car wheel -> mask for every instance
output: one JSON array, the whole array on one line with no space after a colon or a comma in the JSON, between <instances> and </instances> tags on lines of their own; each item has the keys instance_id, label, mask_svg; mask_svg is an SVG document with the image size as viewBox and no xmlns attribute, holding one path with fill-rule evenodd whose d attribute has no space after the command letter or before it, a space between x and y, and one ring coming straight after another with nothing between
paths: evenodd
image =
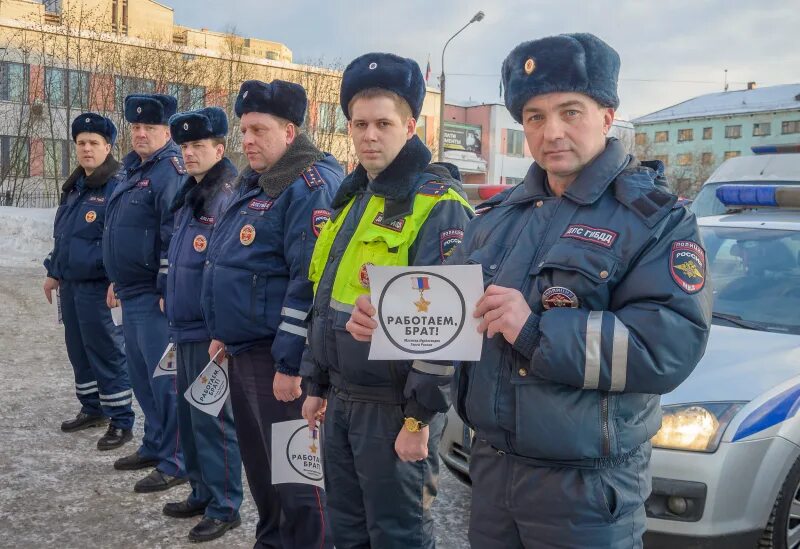
<instances>
[{"instance_id":1,"label":"car wheel","mask_svg":"<svg viewBox=\"0 0 800 549\"><path fill-rule=\"evenodd\" d=\"M788 549L795 549L800 548L800 459L798 459L790 471L780 491L763 535L759 542L759 548Z\"/></svg>"}]
</instances>

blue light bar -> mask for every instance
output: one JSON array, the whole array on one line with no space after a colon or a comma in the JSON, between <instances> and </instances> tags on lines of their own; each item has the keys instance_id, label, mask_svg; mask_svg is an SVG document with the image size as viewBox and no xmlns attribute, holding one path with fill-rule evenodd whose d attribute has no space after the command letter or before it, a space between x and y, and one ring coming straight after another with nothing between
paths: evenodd
<instances>
[{"instance_id":1,"label":"blue light bar","mask_svg":"<svg viewBox=\"0 0 800 549\"><path fill-rule=\"evenodd\" d=\"M793 145L776 145L754 146L751 147L752 152L757 155L764 154L796 153L800 153L800 145L797 144Z\"/></svg>"},{"instance_id":2,"label":"blue light bar","mask_svg":"<svg viewBox=\"0 0 800 549\"><path fill-rule=\"evenodd\" d=\"M716 196L725 206L730 207L740 206L741 207L777 207L778 205L776 194L777 187L772 185L721 185L716 191Z\"/></svg>"}]
</instances>

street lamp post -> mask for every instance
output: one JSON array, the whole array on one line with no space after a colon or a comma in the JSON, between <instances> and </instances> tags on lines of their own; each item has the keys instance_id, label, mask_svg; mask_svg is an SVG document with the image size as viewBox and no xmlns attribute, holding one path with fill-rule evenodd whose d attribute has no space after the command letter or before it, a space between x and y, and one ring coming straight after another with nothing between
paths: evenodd
<instances>
[{"instance_id":1,"label":"street lamp post","mask_svg":"<svg viewBox=\"0 0 800 549\"><path fill-rule=\"evenodd\" d=\"M484 17L484 11L478 11L467 24L460 29L448 39L443 48L442 53L440 81L440 101L439 124L438 155L438 160L443 162L444 145L443 141L444 129L445 94L445 81L444 58L446 48L452 40L472 23L481 21Z\"/></svg>"}]
</instances>

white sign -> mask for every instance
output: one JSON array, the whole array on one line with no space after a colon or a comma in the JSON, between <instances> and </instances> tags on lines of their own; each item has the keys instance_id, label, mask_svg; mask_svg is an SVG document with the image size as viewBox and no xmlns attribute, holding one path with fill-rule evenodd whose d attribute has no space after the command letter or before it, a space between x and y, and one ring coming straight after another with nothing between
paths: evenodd
<instances>
[{"instance_id":1,"label":"white sign","mask_svg":"<svg viewBox=\"0 0 800 549\"><path fill-rule=\"evenodd\" d=\"M230 392L227 357L221 363L217 363L216 356L207 365L184 394L184 398L193 406L210 415L216 417L224 405Z\"/></svg>"},{"instance_id":2,"label":"white sign","mask_svg":"<svg viewBox=\"0 0 800 549\"><path fill-rule=\"evenodd\" d=\"M296 483L307 484L324 488L323 459L318 429L309 430L307 421L302 419L276 423L272 423L272 455L271 472L273 484Z\"/></svg>"},{"instance_id":3,"label":"white sign","mask_svg":"<svg viewBox=\"0 0 800 549\"><path fill-rule=\"evenodd\" d=\"M57 311L56 310L57 319L57 325L63 325L62 307L61 302L61 298L60 293L57 288L55 292L56 294L56 298L55 302Z\"/></svg>"},{"instance_id":4,"label":"white sign","mask_svg":"<svg viewBox=\"0 0 800 549\"><path fill-rule=\"evenodd\" d=\"M372 303L377 311L375 319L379 324L373 335L369 356L370 360L419 359L431 359L476 361L480 359L482 347L482 335L477 330L481 319L473 318L474 307L484 292L481 265L460 265L454 266L406 267L368 267Z\"/></svg>"},{"instance_id":5,"label":"white sign","mask_svg":"<svg viewBox=\"0 0 800 549\"><path fill-rule=\"evenodd\" d=\"M153 378L168 375L177 375L177 351L175 343L170 342L166 348L154 371Z\"/></svg>"},{"instance_id":6,"label":"white sign","mask_svg":"<svg viewBox=\"0 0 800 549\"><path fill-rule=\"evenodd\" d=\"M110 309L111 313L112 320L115 326L120 326L123 324L122 309L120 304Z\"/></svg>"}]
</instances>

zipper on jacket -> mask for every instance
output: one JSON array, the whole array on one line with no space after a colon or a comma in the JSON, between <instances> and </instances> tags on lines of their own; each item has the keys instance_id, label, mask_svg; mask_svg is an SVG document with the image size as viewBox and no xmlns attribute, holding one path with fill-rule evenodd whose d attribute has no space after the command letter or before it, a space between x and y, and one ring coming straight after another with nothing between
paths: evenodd
<instances>
[{"instance_id":1,"label":"zipper on jacket","mask_svg":"<svg viewBox=\"0 0 800 549\"><path fill-rule=\"evenodd\" d=\"M609 422L608 416L609 412L609 398L608 394L604 394L601 400L600 404L601 422L603 442L603 455L606 456L610 455L610 445Z\"/></svg>"},{"instance_id":2,"label":"zipper on jacket","mask_svg":"<svg viewBox=\"0 0 800 549\"><path fill-rule=\"evenodd\" d=\"M250 319L254 320L255 309L256 297L256 292L258 276L257 274L252 275L251 291L250 314Z\"/></svg>"}]
</instances>

